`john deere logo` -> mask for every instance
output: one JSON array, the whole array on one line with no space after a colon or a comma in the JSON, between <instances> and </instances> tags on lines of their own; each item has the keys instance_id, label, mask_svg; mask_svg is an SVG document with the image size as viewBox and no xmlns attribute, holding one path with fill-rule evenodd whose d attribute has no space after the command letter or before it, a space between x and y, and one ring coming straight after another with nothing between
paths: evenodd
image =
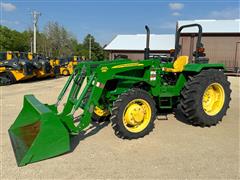
<instances>
[{"instance_id":1,"label":"john deere logo","mask_svg":"<svg viewBox=\"0 0 240 180\"><path fill-rule=\"evenodd\" d=\"M108 70L108 68L106 67L102 67L101 70L103 72L107 72Z\"/></svg>"}]
</instances>

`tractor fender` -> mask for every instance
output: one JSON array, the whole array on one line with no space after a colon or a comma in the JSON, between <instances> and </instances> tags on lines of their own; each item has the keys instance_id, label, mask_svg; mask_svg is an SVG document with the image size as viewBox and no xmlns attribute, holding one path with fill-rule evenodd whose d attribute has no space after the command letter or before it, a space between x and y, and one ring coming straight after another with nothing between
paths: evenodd
<instances>
[{"instance_id":1,"label":"tractor fender","mask_svg":"<svg viewBox=\"0 0 240 180\"><path fill-rule=\"evenodd\" d=\"M186 72L195 72L199 73L200 72L204 69L211 69L209 68L214 69L220 69L225 70L225 68L223 64L189 64L185 65L185 66L183 71Z\"/></svg>"}]
</instances>

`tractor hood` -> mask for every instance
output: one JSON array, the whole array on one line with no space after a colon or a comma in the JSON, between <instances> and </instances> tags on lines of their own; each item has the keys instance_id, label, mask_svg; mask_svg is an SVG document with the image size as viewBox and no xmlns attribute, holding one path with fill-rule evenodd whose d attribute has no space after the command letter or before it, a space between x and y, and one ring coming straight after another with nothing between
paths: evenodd
<instances>
[{"instance_id":1,"label":"tractor hood","mask_svg":"<svg viewBox=\"0 0 240 180\"><path fill-rule=\"evenodd\" d=\"M81 69L84 66L92 72L100 66L102 66L106 65L106 66L110 65L114 65L125 64L129 63L136 62L136 60L122 59L114 59L116 60L111 60L95 61L87 61L83 62L83 61L76 66Z\"/></svg>"}]
</instances>

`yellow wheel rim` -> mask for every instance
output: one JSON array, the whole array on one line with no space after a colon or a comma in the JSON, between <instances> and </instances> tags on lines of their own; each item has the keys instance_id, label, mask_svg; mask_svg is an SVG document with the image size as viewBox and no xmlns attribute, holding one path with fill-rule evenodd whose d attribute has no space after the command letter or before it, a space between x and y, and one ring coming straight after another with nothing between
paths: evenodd
<instances>
[{"instance_id":1,"label":"yellow wheel rim","mask_svg":"<svg viewBox=\"0 0 240 180\"><path fill-rule=\"evenodd\" d=\"M151 108L148 102L142 99L136 99L128 103L123 113L123 123L126 129L131 132L133 133L137 133L143 131L148 125L151 119Z\"/></svg>"},{"instance_id":2,"label":"yellow wheel rim","mask_svg":"<svg viewBox=\"0 0 240 180\"><path fill-rule=\"evenodd\" d=\"M223 87L218 83L211 83L206 89L203 95L202 101L202 105L205 112L207 114L211 116L213 116L219 113L221 110L224 104L225 98L225 93Z\"/></svg>"},{"instance_id":3,"label":"yellow wheel rim","mask_svg":"<svg viewBox=\"0 0 240 180\"><path fill-rule=\"evenodd\" d=\"M63 75L67 76L68 74L68 70L64 70L63 73Z\"/></svg>"}]
</instances>

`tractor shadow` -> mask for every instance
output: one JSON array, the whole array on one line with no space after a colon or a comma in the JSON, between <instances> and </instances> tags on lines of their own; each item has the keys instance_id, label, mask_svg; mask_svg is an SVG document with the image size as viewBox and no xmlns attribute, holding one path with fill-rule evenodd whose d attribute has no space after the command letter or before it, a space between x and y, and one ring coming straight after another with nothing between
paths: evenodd
<instances>
[{"instance_id":1,"label":"tractor shadow","mask_svg":"<svg viewBox=\"0 0 240 180\"><path fill-rule=\"evenodd\" d=\"M180 109L179 105L175 108L174 108L172 112L173 114L177 121L178 120L180 122L185 123L183 124L191 125L192 127L192 125L189 121L184 115Z\"/></svg>"},{"instance_id":2,"label":"tractor shadow","mask_svg":"<svg viewBox=\"0 0 240 180\"><path fill-rule=\"evenodd\" d=\"M70 144L71 144L70 148L70 152L73 152L78 145L79 145L80 141L82 141L89 137L90 137L96 134L101 130L109 125L110 122L109 119L105 119L104 121L99 121L101 122L96 121L92 121L92 122L89 127L85 130L81 132L77 135L76 136L72 136L71 139ZM167 121L168 119L167 115L169 114L173 114L177 121L188 125L192 125L187 119L181 111L179 107L177 107L172 110L168 110L163 112L158 112L157 115L157 120L162 121Z\"/></svg>"},{"instance_id":3,"label":"tractor shadow","mask_svg":"<svg viewBox=\"0 0 240 180\"><path fill-rule=\"evenodd\" d=\"M165 112L158 111L157 114L157 120L160 121L166 121L168 120L168 116L169 114L173 114L176 120L180 122L188 125L192 125L184 115L180 109L180 107L178 106L176 107L171 110L172 109L167 110L167 109L163 111Z\"/></svg>"},{"instance_id":4,"label":"tractor shadow","mask_svg":"<svg viewBox=\"0 0 240 180\"><path fill-rule=\"evenodd\" d=\"M164 110L164 112L159 109L158 108L157 113L156 120L161 121L167 121L168 119L168 115L173 113L172 112L171 110Z\"/></svg>"},{"instance_id":5,"label":"tractor shadow","mask_svg":"<svg viewBox=\"0 0 240 180\"><path fill-rule=\"evenodd\" d=\"M57 79L64 78L64 76L59 76L55 77L50 77L36 78L27 79L22 81L17 82L16 84L29 84L41 82L48 81L53 81Z\"/></svg>"},{"instance_id":6,"label":"tractor shadow","mask_svg":"<svg viewBox=\"0 0 240 180\"><path fill-rule=\"evenodd\" d=\"M74 136L71 137L71 142L70 140L71 147L70 152L73 152L80 142L81 141L82 141L87 138L96 134L102 129L109 125L110 121L108 120L107 120L100 122L94 122L93 120L89 127L85 130L79 133L78 135Z\"/></svg>"}]
</instances>

